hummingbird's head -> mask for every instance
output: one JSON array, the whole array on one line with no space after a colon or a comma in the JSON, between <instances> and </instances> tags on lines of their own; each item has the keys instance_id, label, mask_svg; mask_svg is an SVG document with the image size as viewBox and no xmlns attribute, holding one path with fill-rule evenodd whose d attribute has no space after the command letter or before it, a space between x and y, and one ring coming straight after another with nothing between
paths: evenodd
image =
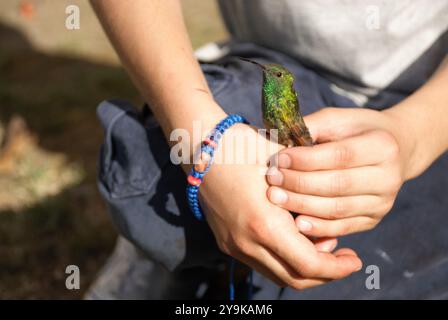
<instances>
[{"instance_id":1,"label":"hummingbird's head","mask_svg":"<svg viewBox=\"0 0 448 320\"><path fill-rule=\"evenodd\" d=\"M261 64L255 61L244 58L240 58L240 59L251 63L256 65L262 69L263 73L264 85L267 85L273 89L279 89L273 91L282 91L290 89L294 90L293 88L294 77L289 70L282 66L278 64Z\"/></svg>"},{"instance_id":2,"label":"hummingbird's head","mask_svg":"<svg viewBox=\"0 0 448 320\"><path fill-rule=\"evenodd\" d=\"M271 84L276 86L288 88L292 88L294 80L294 77L289 70L282 66L277 64L265 64L263 71L263 75L266 82L270 82Z\"/></svg>"},{"instance_id":3,"label":"hummingbird's head","mask_svg":"<svg viewBox=\"0 0 448 320\"><path fill-rule=\"evenodd\" d=\"M297 98L293 85L294 81L294 76L288 69L278 64L261 64L255 61L243 58L239 58L243 60L254 64L263 70L263 85L262 89L263 99L263 111L268 111L269 109L282 108L289 102L294 102Z\"/></svg>"},{"instance_id":4,"label":"hummingbird's head","mask_svg":"<svg viewBox=\"0 0 448 320\"><path fill-rule=\"evenodd\" d=\"M249 62L256 65L262 69L265 80L270 80L276 83L285 85L286 84L292 85L293 81L294 81L294 77L289 70L282 66L278 64L266 64L264 65L255 61L248 59L240 57L241 60Z\"/></svg>"}]
</instances>

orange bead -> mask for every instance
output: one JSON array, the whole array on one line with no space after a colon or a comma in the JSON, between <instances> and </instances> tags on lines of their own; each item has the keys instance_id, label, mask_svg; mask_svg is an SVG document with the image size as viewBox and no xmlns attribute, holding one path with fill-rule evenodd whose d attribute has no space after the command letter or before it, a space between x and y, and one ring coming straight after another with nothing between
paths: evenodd
<instances>
[{"instance_id":1,"label":"orange bead","mask_svg":"<svg viewBox=\"0 0 448 320\"><path fill-rule=\"evenodd\" d=\"M193 177L194 176L189 175L187 179L187 181L190 185L195 186L199 186L201 183L201 179Z\"/></svg>"}]
</instances>

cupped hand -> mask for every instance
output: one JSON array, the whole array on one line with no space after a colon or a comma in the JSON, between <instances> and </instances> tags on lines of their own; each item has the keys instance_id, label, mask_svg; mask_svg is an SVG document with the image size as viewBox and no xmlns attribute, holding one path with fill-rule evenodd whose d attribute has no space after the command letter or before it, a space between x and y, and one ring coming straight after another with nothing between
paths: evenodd
<instances>
[{"instance_id":1,"label":"cupped hand","mask_svg":"<svg viewBox=\"0 0 448 320\"><path fill-rule=\"evenodd\" d=\"M265 176L269 156L269 152L259 152L255 163L241 163L223 164L215 163L205 177L200 190L200 200L205 212L206 218L216 238L217 243L222 251L234 257L263 274L281 286L289 286L296 289L301 289L318 285L333 279L343 278L360 269L362 265L360 260L351 249L340 249L331 254L336 245L336 239L332 238L319 240L314 243L298 231L293 218L290 212L271 203L266 197L268 186ZM255 138L260 147L272 144L262 137L251 127L244 125L235 125L224 134L222 145L227 145L225 141L232 130L242 130L246 132L245 136ZM217 152L235 154L240 151L225 147ZM273 149L279 150L280 146L269 146Z\"/></svg>"},{"instance_id":2,"label":"cupped hand","mask_svg":"<svg viewBox=\"0 0 448 320\"><path fill-rule=\"evenodd\" d=\"M308 236L323 237L335 237L352 233L369 230L376 226L392 207L398 192L404 181L409 178L409 169L412 165L412 156L415 144L415 139L412 134L412 128L407 128L396 118L387 113L368 109L352 109L326 108L304 118L312 135L318 144L312 147L295 147L280 151L278 158L278 168L271 168L267 180L271 186L268 191L268 198L275 204L282 208L299 214L295 221L300 231Z\"/></svg>"}]
</instances>

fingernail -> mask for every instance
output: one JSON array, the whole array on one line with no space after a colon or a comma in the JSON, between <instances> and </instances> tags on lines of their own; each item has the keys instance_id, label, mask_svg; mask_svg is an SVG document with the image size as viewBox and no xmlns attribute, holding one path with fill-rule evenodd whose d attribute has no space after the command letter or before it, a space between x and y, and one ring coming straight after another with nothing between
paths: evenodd
<instances>
[{"instance_id":1,"label":"fingernail","mask_svg":"<svg viewBox=\"0 0 448 320\"><path fill-rule=\"evenodd\" d=\"M272 188L270 193L270 197L269 197L272 203L273 202L275 204L282 204L286 202L287 200L287 195L282 189L276 188Z\"/></svg>"},{"instance_id":2,"label":"fingernail","mask_svg":"<svg viewBox=\"0 0 448 320\"><path fill-rule=\"evenodd\" d=\"M291 159L289 155L287 154L282 153L278 155L278 164L279 168L286 168L284 169L290 168L291 164Z\"/></svg>"},{"instance_id":3,"label":"fingernail","mask_svg":"<svg viewBox=\"0 0 448 320\"><path fill-rule=\"evenodd\" d=\"M269 184L279 186L283 183L283 174L276 168L278 167L271 167L267 172L267 179Z\"/></svg>"},{"instance_id":4,"label":"fingernail","mask_svg":"<svg viewBox=\"0 0 448 320\"><path fill-rule=\"evenodd\" d=\"M311 230L313 226L312 225L309 221L301 219L299 219L299 230L302 231L309 231Z\"/></svg>"},{"instance_id":5,"label":"fingernail","mask_svg":"<svg viewBox=\"0 0 448 320\"><path fill-rule=\"evenodd\" d=\"M330 242L326 242L328 243L324 243L322 246L322 250L328 252L330 252L332 248L333 244Z\"/></svg>"}]
</instances>

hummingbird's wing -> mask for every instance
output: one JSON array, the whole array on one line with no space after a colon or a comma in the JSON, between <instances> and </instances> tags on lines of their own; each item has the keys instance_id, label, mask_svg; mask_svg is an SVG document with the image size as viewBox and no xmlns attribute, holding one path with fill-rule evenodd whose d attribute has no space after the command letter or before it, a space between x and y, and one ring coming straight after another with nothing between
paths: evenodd
<instances>
[{"instance_id":1,"label":"hummingbird's wing","mask_svg":"<svg viewBox=\"0 0 448 320\"><path fill-rule=\"evenodd\" d=\"M294 117L291 118L294 120L289 123L289 133L294 146L312 146L313 142L312 138L306 125L301 114L298 99L296 98L291 107L293 108ZM297 92L296 95L297 98Z\"/></svg>"}]
</instances>

